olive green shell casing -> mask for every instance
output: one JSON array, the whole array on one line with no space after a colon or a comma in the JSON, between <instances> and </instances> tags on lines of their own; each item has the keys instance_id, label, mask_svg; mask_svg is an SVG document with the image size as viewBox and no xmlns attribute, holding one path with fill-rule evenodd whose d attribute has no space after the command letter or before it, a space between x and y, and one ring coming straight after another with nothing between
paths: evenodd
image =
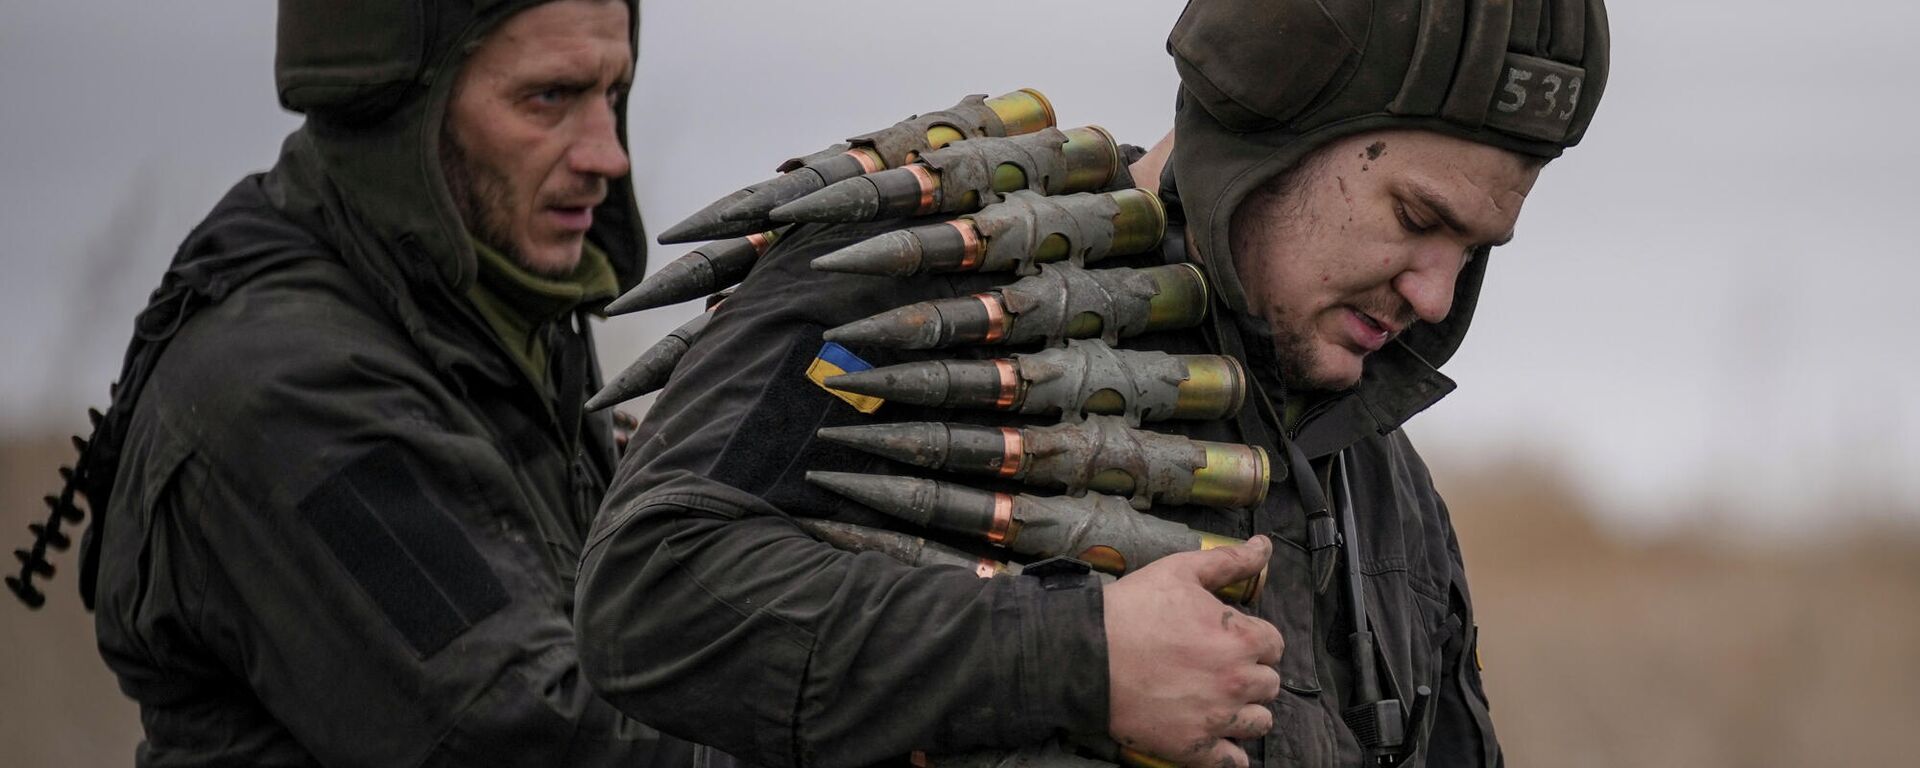
<instances>
[{"instance_id":1,"label":"olive green shell casing","mask_svg":"<svg viewBox=\"0 0 1920 768\"><path fill-rule=\"evenodd\" d=\"M1010 193L1005 200L954 220L887 232L815 259L811 265L818 270L874 275L903 276L937 272L997 272L1036 273L1041 264L1065 261L1082 267L1110 256L1140 253L1158 247L1166 230L1166 213L1157 196L1138 188L1109 192L1046 196L1023 190Z\"/></svg>"},{"instance_id":2,"label":"olive green shell casing","mask_svg":"<svg viewBox=\"0 0 1920 768\"><path fill-rule=\"evenodd\" d=\"M1097 340L1074 340L1061 347L1001 359L928 361L900 364L832 377L826 381L831 388L917 405L1000 410L1031 414L1059 413L1071 419L1086 414L1119 414L1130 424L1169 419L1210 419L1236 415L1247 397L1248 378L1241 364L1231 357L1215 355L1172 355L1161 352L1116 349Z\"/></svg>"},{"instance_id":3,"label":"olive green shell casing","mask_svg":"<svg viewBox=\"0 0 1920 768\"><path fill-rule=\"evenodd\" d=\"M1071 556L1086 561L1096 569L1119 576L1170 555L1238 544L1240 540L1203 532L1134 509L1122 498L1096 494L1079 497L994 493L957 484L910 477L817 471L807 473L807 480L874 509L922 527L979 537L1016 553L1036 557ZM1265 569L1258 575L1215 592L1225 599L1247 604L1257 597L1265 578Z\"/></svg>"},{"instance_id":4,"label":"olive green shell casing","mask_svg":"<svg viewBox=\"0 0 1920 768\"><path fill-rule=\"evenodd\" d=\"M820 438L904 463L935 470L1008 479L1078 495L1094 492L1124 497L1135 507L1143 510L1157 504L1189 504L1233 508L1251 507L1265 498L1271 474L1270 462L1263 449L1253 446L1194 440L1186 437L1131 428L1119 417L1097 416L1047 427L997 427L927 422L826 427L817 432Z\"/></svg>"},{"instance_id":5,"label":"olive green shell casing","mask_svg":"<svg viewBox=\"0 0 1920 768\"><path fill-rule=\"evenodd\" d=\"M1099 338L1112 344L1120 339L1154 331L1194 327L1206 317L1208 290L1200 269L1185 263L1138 269L1087 270L1067 264L1044 264L1039 273L1001 288L971 296L932 300L913 304L828 330L825 339L841 343L860 343L904 349L928 349L970 344L1014 344L1043 341L1053 345L1075 338Z\"/></svg>"}]
</instances>

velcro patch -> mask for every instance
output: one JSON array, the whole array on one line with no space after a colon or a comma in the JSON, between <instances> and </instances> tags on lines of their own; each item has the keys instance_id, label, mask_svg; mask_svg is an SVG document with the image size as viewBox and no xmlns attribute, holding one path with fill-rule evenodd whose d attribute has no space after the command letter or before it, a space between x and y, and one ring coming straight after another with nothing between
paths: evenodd
<instances>
[{"instance_id":1,"label":"velcro patch","mask_svg":"<svg viewBox=\"0 0 1920 768\"><path fill-rule=\"evenodd\" d=\"M1508 52L1493 102L1487 113L1486 124L1502 131L1534 139L1557 142L1564 140L1577 110L1586 73L1585 69L1538 57Z\"/></svg>"},{"instance_id":2,"label":"velcro patch","mask_svg":"<svg viewBox=\"0 0 1920 768\"><path fill-rule=\"evenodd\" d=\"M300 511L350 575L421 657L429 657L477 622L508 605L509 599L503 586L456 519L426 493L412 467L397 447L384 445L332 475L299 504Z\"/></svg>"},{"instance_id":3,"label":"velcro patch","mask_svg":"<svg viewBox=\"0 0 1920 768\"><path fill-rule=\"evenodd\" d=\"M873 369L871 365L837 343L826 342L804 373L808 379L861 412L869 415L874 413L886 402L880 398L837 390L826 386L825 380L836 375Z\"/></svg>"}]
</instances>

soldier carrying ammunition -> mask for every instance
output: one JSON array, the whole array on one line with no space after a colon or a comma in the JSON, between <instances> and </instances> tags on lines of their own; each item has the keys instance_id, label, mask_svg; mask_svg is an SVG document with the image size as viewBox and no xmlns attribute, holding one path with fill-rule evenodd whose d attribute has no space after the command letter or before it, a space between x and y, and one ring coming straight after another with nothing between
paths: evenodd
<instances>
[{"instance_id":1,"label":"soldier carrying ammunition","mask_svg":"<svg viewBox=\"0 0 1920 768\"><path fill-rule=\"evenodd\" d=\"M1453 388L1438 371L1464 336L1491 247L1506 241L1542 164L1582 138L1605 83L1607 32L1600 2L1284 4L1213 0L1189 6L1168 42L1183 81L1173 136L1139 162L1101 129L1054 129L1054 110L989 131L974 105L1045 105L1034 91L977 99L876 132L912 149L862 154L863 138L817 154L704 210L672 232L718 237L777 231L778 243L714 245L638 287L623 309L694 299L747 278L718 310L666 341L595 401L605 405L665 385L602 512L580 573L578 622L585 671L619 708L756 762L772 765L865 765L913 753L921 765L1416 765L1497 764L1500 756L1479 684L1473 612L1447 513L1400 425ZM882 227L868 222L932 213L953 218Z\"/></svg>"}]
</instances>

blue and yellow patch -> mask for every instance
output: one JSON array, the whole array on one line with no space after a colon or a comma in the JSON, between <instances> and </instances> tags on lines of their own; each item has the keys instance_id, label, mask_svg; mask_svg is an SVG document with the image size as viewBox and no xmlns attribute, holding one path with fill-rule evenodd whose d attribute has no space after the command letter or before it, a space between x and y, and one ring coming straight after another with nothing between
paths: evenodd
<instances>
[{"instance_id":1,"label":"blue and yellow patch","mask_svg":"<svg viewBox=\"0 0 1920 768\"><path fill-rule=\"evenodd\" d=\"M827 378L847 373L869 370L874 367L837 343L826 342L806 370L807 378L864 414L874 414L885 401L880 398L856 394L830 388L824 384Z\"/></svg>"}]
</instances>

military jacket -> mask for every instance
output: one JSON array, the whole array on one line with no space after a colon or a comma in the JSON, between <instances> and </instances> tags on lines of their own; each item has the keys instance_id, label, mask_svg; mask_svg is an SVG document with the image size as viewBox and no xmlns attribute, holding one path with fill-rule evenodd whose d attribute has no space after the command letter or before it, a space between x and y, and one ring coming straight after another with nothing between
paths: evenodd
<instances>
[{"instance_id":1,"label":"military jacket","mask_svg":"<svg viewBox=\"0 0 1920 768\"><path fill-rule=\"evenodd\" d=\"M353 237L297 133L277 169L239 183L183 245L140 326L118 402L133 408L111 500L94 529L99 564L96 620L100 651L141 711L146 733L138 765L685 765L693 748L640 725L597 698L579 674L570 617L574 566L615 457L607 416L584 414L581 402L598 380L582 313L551 330L556 397L538 391L457 295L442 288L426 255L404 245Z\"/></svg>"},{"instance_id":2,"label":"military jacket","mask_svg":"<svg viewBox=\"0 0 1920 768\"><path fill-rule=\"evenodd\" d=\"M1025 745L1057 735L1105 736L1109 719L1106 647L1098 581L1001 576L984 580L965 568L905 566L877 553L850 554L811 539L792 519L816 517L898 529L900 524L803 481L808 470L923 474L814 437L818 428L889 421L1017 422L993 414L889 405L867 416L805 376L822 347L822 331L914 301L970 294L1011 280L1007 275L928 275L907 279L814 271L809 260L891 228L896 224L806 226L788 234L713 315L637 433L587 545L576 614L584 670L616 706L669 732L699 737L748 761L771 766L858 766L907 756ZM1151 428L1215 440L1264 444L1276 458L1290 439L1322 475L1335 452L1347 451L1359 519L1365 597L1385 663L1386 691L1410 701L1419 685L1436 693L1413 730L1419 744L1407 765L1494 765L1501 763L1474 661L1474 624L1459 549L1445 506L1399 424L1450 390L1452 384L1405 348L1377 354L1358 390L1312 409L1291 434L1250 406L1238 421L1160 422ZM1352 673L1338 588L1317 593L1305 513L1281 471L1257 510L1156 507L1152 513L1235 538L1271 533L1276 543L1267 586L1252 611L1277 625L1287 640L1273 732L1248 746L1255 766L1359 766L1364 758L1340 716ZM1125 346L1180 353L1243 347L1231 324L1217 321L1211 329L1138 336ZM985 347L910 353L852 345L852 351L874 366L934 358L1005 356ZM1108 260L1100 268L1185 259L1177 246L1162 254Z\"/></svg>"}]
</instances>

